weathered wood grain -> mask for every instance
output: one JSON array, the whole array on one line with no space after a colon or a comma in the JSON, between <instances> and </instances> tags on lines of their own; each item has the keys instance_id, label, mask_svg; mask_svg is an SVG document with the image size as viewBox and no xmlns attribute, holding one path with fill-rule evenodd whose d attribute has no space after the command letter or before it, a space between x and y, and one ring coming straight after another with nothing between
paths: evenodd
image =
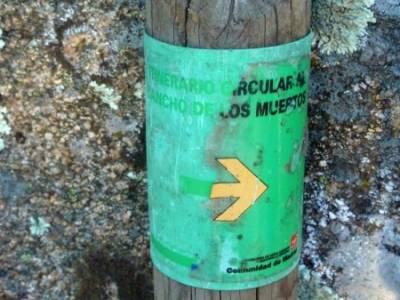
<instances>
[{"instance_id":1,"label":"weathered wood grain","mask_svg":"<svg viewBox=\"0 0 400 300\"><path fill-rule=\"evenodd\" d=\"M168 43L195 48L251 48L283 44L303 37L309 32L311 11L311 0L146 0L146 29L149 34L158 39ZM158 270L154 269L154 278L155 300L295 300L297 296L297 289L298 273L296 269L285 278L274 284L251 290L231 292L213 291L186 286L164 276Z\"/></svg>"},{"instance_id":2,"label":"weathered wood grain","mask_svg":"<svg viewBox=\"0 0 400 300\"><path fill-rule=\"evenodd\" d=\"M147 9L146 30L153 36L163 41L174 44L192 47L207 48L247 48L281 44L298 39L306 35L309 30L311 7L311 0L190 0L146 0Z\"/></svg>"},{"instance_id":3,"label":"weathered wood grain","mask_svg":"<svg viewBox=\"0 0 400 300\"><path fill-rule=\"evenodd\" d=\"M216 291L190 287L177 282L165 276L154 267L154 288L155 300L297 300L298 269L296 269L285 278L273 284L255 289L239 291Z\"/></svg>"}]
</instances>

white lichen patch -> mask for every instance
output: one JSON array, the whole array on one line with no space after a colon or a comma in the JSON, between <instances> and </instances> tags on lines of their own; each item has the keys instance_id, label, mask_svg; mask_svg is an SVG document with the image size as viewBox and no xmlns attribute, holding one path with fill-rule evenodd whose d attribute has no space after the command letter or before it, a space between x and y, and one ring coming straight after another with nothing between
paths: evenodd
<instances>
[{"instance_id":1,"label":"white lichen patch","mask_svg":"<svg viewBox=\"0 0 400 300\"><path fill-rule=\"evenodd\" d=\"M40 217L36 218L32 217L31 216L29 220L30 222L30 227L29 227L31 235L36 236L42 236L47 233L50 227L50 225L44 218Z\"/></svg>"},{"instance_id":2,"label":"white lichen patch","mask_svg":"<svg viewBox=\"0 0 400 300\"><path fill-rule=\"evenodd\" d=\"M131 179L134 180L136 180L138 177L137 173L131 171L127 173L126 176Z\"/></svg>"},{"instance_id":3,"label":"white lichen patch","mask_svg":"<svg viewBox=\"0 0 400 300\"><path fill-rule=\"evenodd\" d=\"M121 99L121 96L112 88L104 84L100 84L100 86L97 82L93 81L88 86L99 96L103 103L107 104L111 109L116 110L118 109L118 104Z\"/></svg>"},{"instance_id":4,"label":"white lichen patch","mask_svg":"<svg viewBox=\"0 0 400 300\"><path fill-rule=\"evenodd\" d=\"M350 209L347 205L343 199L336 199L335 201L335 205L337 209L337 212L335 216L342 222L347 222L354 218L355 216L350 210Z\"/></svg>"},{"instance_id":5,"label":"white lichen patch","mask_svg":"<svg viewBox=\"0 0 400 300\"><path fill-rule=\"evenodd\" d=\"M5 147L5 143L3 139L3 138L5 135L9 135L11 131L11 128L8 123L7 120L6 116L8 111L7 112L7 108L3 107L0 106L0 151L2 151Z\"/></svg>"},{"instance_id":6,"label":"white lichen patch","mask_svg":"<svg viewBox=\"0 0 400 300\"><path fill-rule=\"evenodd\" d=\"M5 42L2 38L3 34L3 31L0 27L0 52L5 46Z\"/></svg>"},{"instance_id":7,"label":"white lichen patch","mask_svg":"<svg viewBox=\"0 0 400 300\"><path fill-rule=\"evenodd\" d=\"M306 202L312 200L319 213L318 218L313 217L310 213L305 215L305 230L307 238L305 239L303 249L303 256L312 262L312 264L321 276L323 275L329 279L333 279L334 271L324 261L320 255L319 250L321 248L320 237L322 231L323 233L323 228L329 227L332 221L330 217L330 211L332 217L332 207L331 203L333 200L325 190L323 185L317 182L308 183L313 186L312 194L307 195Z\"/></svg>"},{"instance_id":8,"label":"white lichen patch","mask_svg":"<svg viewBox=\"0 0 400 300\"><path fill-rule=\"evenodd\" d=\"M130 171L125 175L130 179L136 181L147 182L146 176L146 172L140 171L142 172L138 172Z\"/></svg>"},{"instance_id":9,"label":"white lichen patch","mask_svg":"<svg viewBox=\"0 0 400 300\"><path fill-rule=\"evenodd\" d=\"M299 300L340 300L344 299L339 296L330 288L324 284L320 276L317 272L313 272L308 269L303 265L300 265L300 275L299 296Z\"/></svg>"},{"instance_id":10,"label":"white lichen patch","mask_svg":"<svg viewBox=\"0 0 400 300\"><path fill-rule=\"evenodd\" d=\"M313 9L312 28L315 35L314 43L320 48L323 53L329 54L334 53L343 54L350 53L355 51L364 44L367 34L367 29L368 23L375 22L375 18L370 7L374 4L375 0L312 0Z\"/></svg>"},{"instance_id":11,"label":"white lichen patch","mask_svg":"<svg viewBox=\"0 0 400 300\"><path fill-rule=\"evenodd\" d=\"M144 93L144 86L143 82L137 82L134 87L135 87L134 96L138 98L139 99L143 99Z\"/></svg>"}]
</instances>

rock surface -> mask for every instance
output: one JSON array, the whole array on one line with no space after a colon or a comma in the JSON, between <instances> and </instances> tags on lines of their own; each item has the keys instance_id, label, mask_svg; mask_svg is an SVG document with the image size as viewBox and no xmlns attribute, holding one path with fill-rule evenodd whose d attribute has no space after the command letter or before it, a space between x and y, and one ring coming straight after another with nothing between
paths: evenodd
<instances>
[{"instance_id":1,"label":"rock surface","mask_svg":"<svg viewBox=\"0 0 400 300\"><path fill-rule=\"evenodd\" d=\"M102 1L88 0L78 1L0 1L0 106L7 108L6 120L11 129L10 134L2 136L4 148L0 153L0 299L151 299L151 266L149 255L144 134L143 87L143 2L132 0ZM358 288L367 285L370 280L375 280L374 290L379 300L392 300L400 298L399 269L392 269L400 260L399 228L400 216L400 43L400 17L396 1L381 1L375 7L377 22L370 27L370 38L363 48L351 56L324 56L314 53L310 99L310 144L307 169L305 201L305 239L303 263L325 285L348 299L369 300L368 292L348 285L350 273ZM41 235L31 235L31 218L50 225ZM377 263L366 264L366 253ZM364 253L357 248L361 243L368 251ZM389 279L386 272L393 272ZM327 295L319 292L312 295Z\"/></svg>"}]
</instances>

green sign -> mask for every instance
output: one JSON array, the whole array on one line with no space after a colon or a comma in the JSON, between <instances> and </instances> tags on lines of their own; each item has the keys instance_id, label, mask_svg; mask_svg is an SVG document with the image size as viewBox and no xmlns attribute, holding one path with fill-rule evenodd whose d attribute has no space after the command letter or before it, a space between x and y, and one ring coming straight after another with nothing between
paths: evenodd
<instances>
[{"instance_id":1,"label":"green sign","mask_svg":"<svg viewBox=\"0 0 400 300\"><path fill-rule=\"evenodd\" d=\"M151 234L151 256L156 267L166 275L184 284L208 289L229 290L247 289L265 285L283 278L297 266L301 250L304 159L307 134L307 94L309 74L311 34L300 40L279 46L253 49L198 49L175 46L161 42L149 36L145 36L148 176Z\"/></svg>"}]
</instances>

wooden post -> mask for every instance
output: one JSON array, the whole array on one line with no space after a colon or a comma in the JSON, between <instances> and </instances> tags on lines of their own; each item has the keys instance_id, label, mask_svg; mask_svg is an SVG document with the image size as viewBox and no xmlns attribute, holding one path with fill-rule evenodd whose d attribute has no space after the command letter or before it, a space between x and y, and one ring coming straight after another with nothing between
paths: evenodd
<instances>
[{"instance_id":1,"label":"wooden post","mask_svg":"<svg viewBox=\"0 0 400 300\"><path fill-rule=\"evenodd\" d=\"M146 29L149 34L158 39L167 43L190 47L203 48L250 48L277 45L293 41L303 37L309 32L311 8L311 0L157 0L146 0ZM293 300L297 298L297 291L298 271L296 270L280 281L260 288L242 291L214 291L191 287L179 283L167 277L154 268L154 286L155 300L275 300Z\"/></svg>"}]
</instances>

